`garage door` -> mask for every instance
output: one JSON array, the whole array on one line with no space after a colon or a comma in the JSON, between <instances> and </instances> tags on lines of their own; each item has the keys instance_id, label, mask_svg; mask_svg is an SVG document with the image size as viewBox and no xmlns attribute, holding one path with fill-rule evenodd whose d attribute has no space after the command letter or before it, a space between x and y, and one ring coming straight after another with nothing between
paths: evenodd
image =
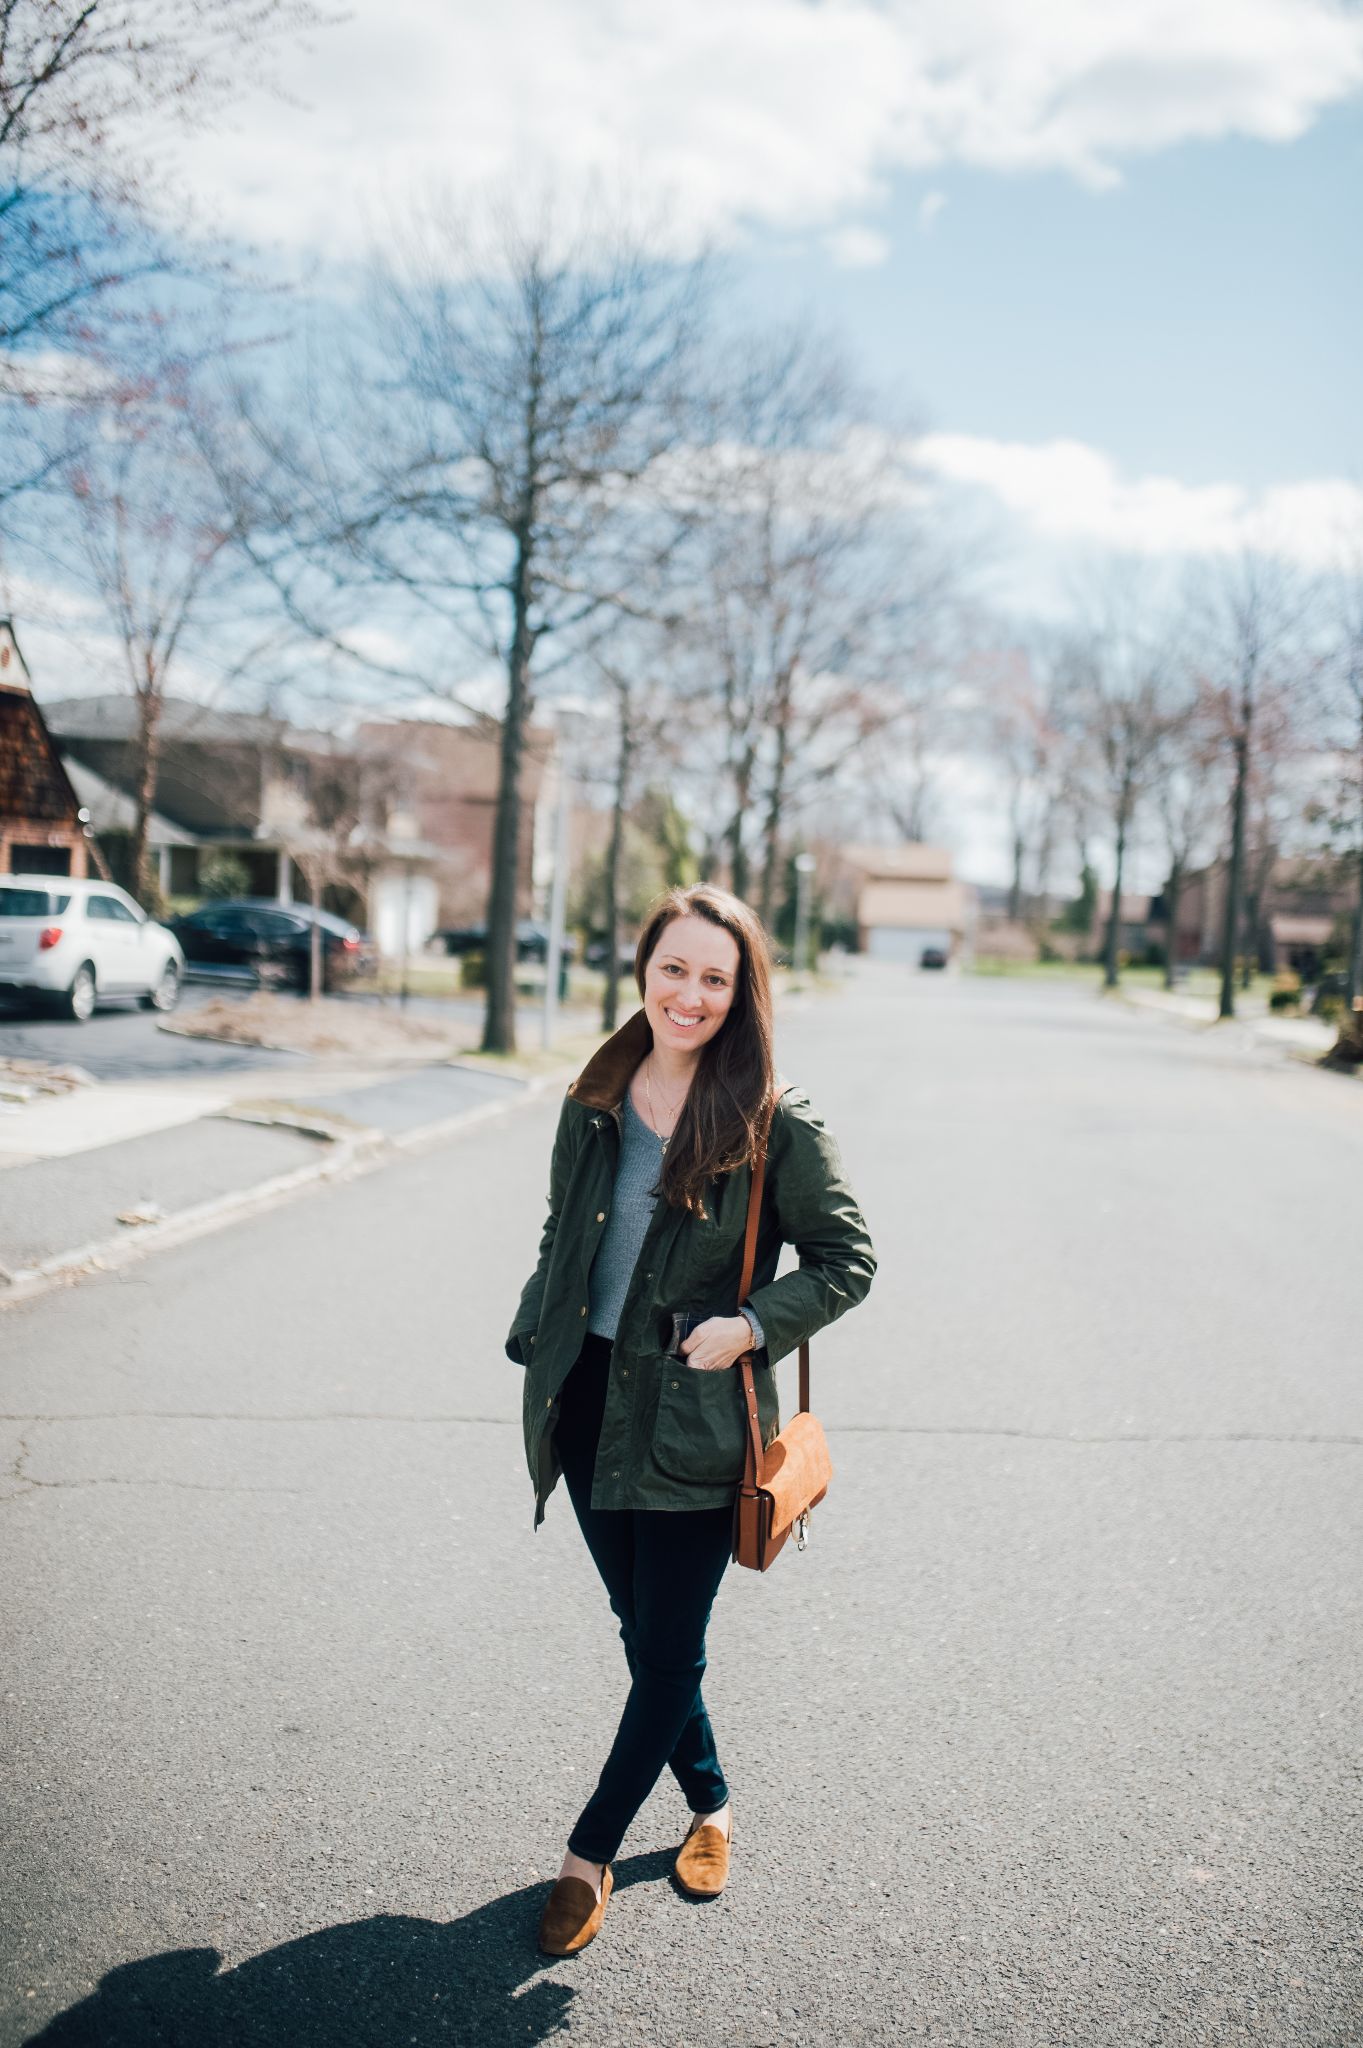
<instances>
[{"instance_id":1,"label":"garage door","mask_svg":"<svg viewBox=\"0 0 1363 2048\"><path fill-rule=\"evenodd\" d=\"M923 948L930 946L940 948L949 955L951 948L951 935L943 929L925 928L912 929L888 927L872 927L868 934L868 954L873 958L918 966Z\"/></svg>"}]
</instances>

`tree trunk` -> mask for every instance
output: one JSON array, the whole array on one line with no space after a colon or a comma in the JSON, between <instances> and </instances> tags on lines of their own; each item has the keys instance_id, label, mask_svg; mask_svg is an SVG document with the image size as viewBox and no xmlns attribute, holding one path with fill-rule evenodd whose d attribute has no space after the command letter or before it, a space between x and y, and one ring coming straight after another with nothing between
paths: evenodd
<instances>
[{"instance_id":1,"label":"tree trunk","mask_svg":"<svg viewBox=\"0 0 1363 2048\"><path fill-rule=\"evenodd\" d=\"M618 1014L619 881L625 811L627 804L632 742L627 691L619 691L620 709L620 728L610 836L605 871L605 923L609 950L602 1013L602 1026L607 1033L616 1030Z\"/></svg>"},{"instance_id":2,"label":"tree trunk","mask_svg":"<svg viewBox=\"0 0 1363 2048\"><path fill-rule=\"evenodd\" d=\"M1178 910L1182 887L1182 866L1176 860L1171 868L1166 894L1167 933L1164 984L1166 989L1173 990L1176 985L1177 951L1178 945Z\"/></svg>"},{"instance_id":3,"label":"tree trunk","mask_svg":"<svg viewBox=\"0 0 1363 2048\"><path fill-rule=\"evenodd\" d=\"M323 991L322 940L320 921L314 916L311 925L309 951L309 1000L316 1003ZM310 901L315 912L321 909L321 881L319 868L315 862L310 864L310 871L308 875Z\"/></svg>"},{"instance_id":4,"label":"tree trunk","mask_svg":"<svg viewBox=\"0 0 1363 2048\"><path fill-rule=\"evenodd\" d=\"M532 643L529 626L530 536L527 523L518 534L512 583L513 629L508 660L508 692L501 737L498 802L494 830L485 958L486 998L482 1051L498 1053L515 1051L514 973L521 806L519 785L529 702L529 671Z\"/></svg>"},{"instance_id":5,"label":"tree trunk","mask_svg":"<svg viewBox=\"0 0 1363 2048\"><path fill-rule=\"evenodd\" d=\"M1358 855L1358 891L1353 920L1343 1013L1340 1020L1336 1044L1330 1058L1353 1065L1363 1062L1363 837L1361 837ZM1363 815L1360 815L1360 828L1363 833Z\"/></svg>"},{"instance_id":6,"label":"tree trunk","mask_svg":"<svg viewBox=\"0 0 1363 2048\"><path fill-rule=\"evenodd\" d=\"M1242 910L1245 819L1249 754L1249 715L1246 709L1235 743L1236 768L1233 799L1232 836L1224 915L1219 1012L1220 1019L1232 1019L1235 1014L1235 962Z\"/></svg>"},{"instance_id":7,"label":"tree trunk","mask_svg":"<svg viewBox=\"0 0 1363 2048\"><path fill-rule=\"evenodd\" d=\"M755 763L755 748L750 744L745 750L735 771L735 810L727 835L729 849L732 893L745 899L748 885L748 860L743 838L743 830L750 802L752 777Z\"/></svg>"},{"instance_id":8,"label":"tree trunk","mask_svg":"<svg viewBox=\"0 0 1363 2048\"><path fill-rule=\"evenodd\" d=\"M1248 991L1252 986L1259 945L1260 902L1256 891L1246 891L1243 936L1243 947L1240 961L1239 986L1242 993Z\"/></svg>"},{"instance_id":9,"label":"tree trunk","mask_svg":"<svg viewBox=\"0 0 1363 2048\"><path fill-rule=\"evenodd\" d=\"M1015 828L1012 844L1012 873L1008 901L1008 919L1015 924L1021 920L1023 901L1023 867L1025 855L1025 844L1023 834Z\"/></svg>"},{"instance_id":10,"label":"tree trunk","mask_svg":"<svg viewBox=\"0 0 1363 2048\"><path fill-rule=\"evenodd\" d=\"M1363 996L1363 689L1359 690L1360 723L1359 746L1359 811L1358 892L1356 901L1346 989L1346 1025L1351 1020L1356 1024L1360 1021L1355 1015L1355 1006Z\"/></svg>"},{"instance_id":11,"label":"tree trunk","mask_svg":"<svg viewBox=\"0 0 1363 2048\"><path fill-rule=\"evenodd\" d=\"M146 685L137 695L138 715L134 826L130 866L132 892L144 909L152 909L152 897L149 850L149 824L155 801L159 764L162 699L156 680L149 675Z\"/></svg>"},{"instance_id":12,"label":"tree trunk","mask_svg":"<svg viewBox=\"0 0 1363 2048\"><path fill-rule=\"evenodd\" d=\"M1119 985L1119 971L1118 958L1120 933L1122 888L1127 830L1127 809L1124 801L1117 818L1116 854L1114 883L1106 936L1105 953L1104 987L1115 990Z\"/></svg>"},{"instance_id":13,"label":"tree trunk","mask_svg":"<svg viewBox=\"0 0 1363 2048\"><path fill-rule=\"evenodd\" d=\"M792 665L788 664L778 677L775 701L776 751L764 823L764 855L759 907L760 918L768 933L774 932L775 897L779 867L779 840L784 797L784 782L789 759L790 741Z\"/></svg>"}]
</instances>

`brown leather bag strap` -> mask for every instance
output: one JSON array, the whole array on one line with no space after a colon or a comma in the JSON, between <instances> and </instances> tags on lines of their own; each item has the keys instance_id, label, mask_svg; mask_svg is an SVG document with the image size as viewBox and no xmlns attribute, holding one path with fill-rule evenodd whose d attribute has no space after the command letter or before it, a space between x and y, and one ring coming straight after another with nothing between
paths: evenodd
<instances>
[{"instance_id":1,"label":"brown leather bag strap","mask_svg":"<svg viewBox=\"0 0 1363 2048\"><path fill-rule=\"evenodd\" d=\"M767 1136L764 1132L753 1164L746 1220L742 1269L738 1295L740 1307L750 1292L754 1269L766 1164ZM760 1423L751 1352L745 1352L739 1361L748 1434L745 1455L744 1484L751 1486L761 1486L764 1462Z\"/></svg>"},{"instance_id":2,"label":"brown leather bag strap","mask_svg":"<svg viewBox=\"0 0 1363 2048\"><path fill-rule=\"evenodd\" d=\"M763 1134L753 1165L745 1229L743 1261L738 1297L740 1308L749 1295L754 1271L761 1205L764 1190L770 1120L785 1089L779 1089L773 1097L766 1130ZM739 1359L748 1434L745 1456L744 1485L761 1486L764 1461L752 1356L750 1351ZM808 1412L810 1405L809 1347L807 1340L799 1346L799 1409Z\"/></svg>"},{"instance_id":3,"label":"brown leather bag strap","mask_svg":"<svg viewBox=\"0 0 1363 2048\"><path fill-rule=\"evenodd\" d=\"M746 1219L743 1259L738 1295L740 1310L750 1291L753 1277L762 1197L764 1189L767 1151L767 1137L764 1133L753 1165Z\"/></svg>"}]
</instances>

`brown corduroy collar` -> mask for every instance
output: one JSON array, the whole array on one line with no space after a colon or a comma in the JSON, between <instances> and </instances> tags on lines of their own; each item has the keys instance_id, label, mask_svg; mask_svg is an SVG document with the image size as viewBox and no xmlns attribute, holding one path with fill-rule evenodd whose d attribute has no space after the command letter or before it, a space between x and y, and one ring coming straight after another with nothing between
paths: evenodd
<instances>
[{"instance_id":1,"label":"brown corduroy collar","mask_svg":"<svg viewBox=\"0 0 1363 2048\"><path fill-rule=\"evenodd\" d=\"M652 1048L653 1034L645 1013L641 1007L600 1047L568 1090L570 1096L587 1107L615 1111L621 1104L633 1074Z\"/></svg>"}]
</instances>

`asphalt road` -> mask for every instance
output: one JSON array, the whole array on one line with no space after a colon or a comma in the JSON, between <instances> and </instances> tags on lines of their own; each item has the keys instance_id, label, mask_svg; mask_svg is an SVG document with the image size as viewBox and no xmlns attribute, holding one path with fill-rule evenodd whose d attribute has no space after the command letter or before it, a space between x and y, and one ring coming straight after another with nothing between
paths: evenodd
<instances>
[{"instance_id":1,"label":"asphalt road","mask_svg":"<svg viewBox=\"0 0 1363 2048\"><path fill-rule=\"evenodd\" d=\"M532 1945L540 1901L612 1729L625 1675L606 1606L560 1495L537 1534L518 1441L519 1383L500 1342L537 1236L555 1104L545 1099L434 1152L0 1317L8 1646L1 1727L6 1934L0 2042L294 2048L580 2041L589 2047L931 2042L969 2048L1235 2043L1332 2048L1363 2041L1360 1722L1363 1455L1358 1228L1363 1089L1065 991L874 978L782 1021L782 1068L808 1083L840 1138L883 1262L868 1304L814 1346L814 1389L838 1470L807 1555L725 1581L713 1623L707 1696L735 1793L735 1877L721 1902L690 1905L666 1881L684 1818L675 1790L660 1786L627 1840L602 1936L581 1958L550 1965Z\"/></svg>"},{"instance_id":2,"label":"asphalt road","mask_svg":"<svg viewBox=\"0 0 1363 2048\"><path fill-rule=\"evenodd\" d=\"M191 1076L292 1064L296 1056L258 1048L190 1038L160 1028L161 1019L131 999L103 1006L83 1025L9 996L0 996L0 1056L77 1064L101 1081ZM434 1017L448 1023L456 1019L474 1029L482 1018L481 998L460 999L413 996L407 1005L409 1015ZM226 982L194 981L183 986L176 1016L211 1000L239 998L254 992ZM361 993L349 993L346 1001L377 1004L386 999ZM534 1022L527 1020L527 1033L534 1031Z\"/></svg>"},{"instance_id":3,"label":"asphalt road","mask_svg":"<svg viewBox=\"0 0 1363 2048\"><path fill-rule=\"evenodd\" d=\"M188 1038L160 1030L160 1018L130 999L103 1006L85 1023L77 1023L13 996L0 997L0 1056L80 1065L98 1080L124 1080L180 1076L280 1065L286 1057L262 1049ZM176 1013L190 1011L207 1000L239 993L224 985L188 984L183 987Z\"/></svg>"}]
</instances>

